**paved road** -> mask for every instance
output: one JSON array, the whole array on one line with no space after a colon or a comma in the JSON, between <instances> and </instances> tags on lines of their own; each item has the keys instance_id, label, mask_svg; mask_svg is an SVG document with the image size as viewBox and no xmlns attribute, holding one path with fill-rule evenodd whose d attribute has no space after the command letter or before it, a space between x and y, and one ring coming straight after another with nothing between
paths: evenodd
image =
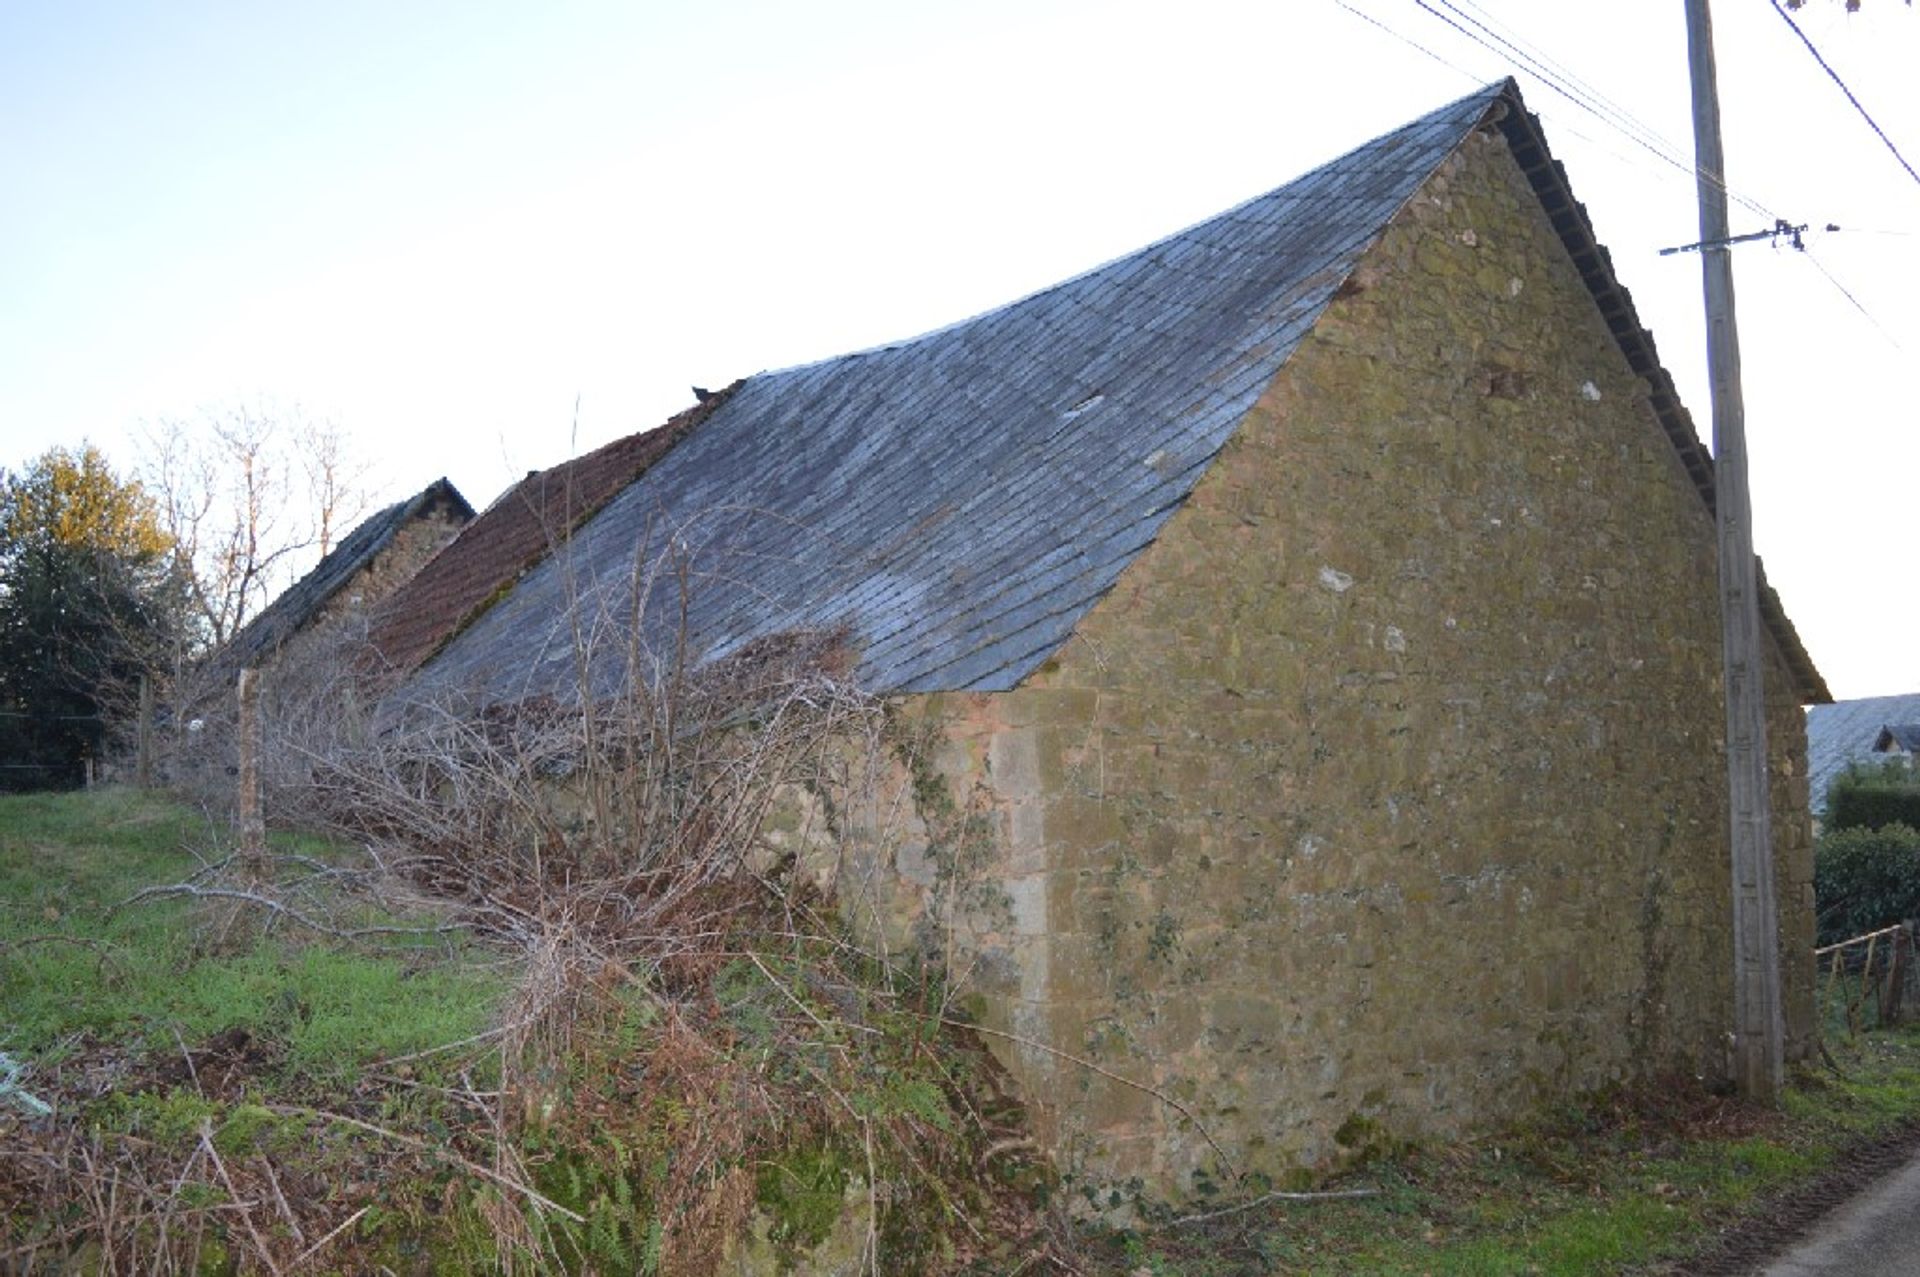
<instances>
[{"instance_id":1,"label":"paved road","mask_svg":"<svg viewBox=\"0 0 1920 1277\"><path fill-rule=\"evenodd\" d=\"M1920 1274L1920 1158L1915 1159L1832 1213L1797 1244L1759 1271L1763 1277L1913 1277Z\"/></svg>"}]
</instances>

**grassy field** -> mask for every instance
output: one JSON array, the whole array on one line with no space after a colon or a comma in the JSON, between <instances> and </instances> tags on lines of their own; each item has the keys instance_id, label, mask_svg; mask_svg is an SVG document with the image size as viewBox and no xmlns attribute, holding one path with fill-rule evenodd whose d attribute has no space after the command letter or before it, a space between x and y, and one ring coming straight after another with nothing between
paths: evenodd
<instances>
[{"instance_id":1,"label":"grassy field","mask_svg":"<svg viewBox=\"0 0 1920 1277\"><path fill-rule=\"evenodd\" d=\"M0 802L0 1048L44 1071L82 1048L114 1047L134 1055L179 1049L177 1044L243 1036L275 1061L274 1082L295 1088L337 1083L369 1063L468 1036L484 1027L502 986L454 946L433 937L360 948L315 944L315 934L288 920L268 934L264 918L238 914L225 938L196 901L178 897L125 902L147 888L189 880L221 844L200 818L164 800L116 789L95 794L28 796ZM326 863L333 849L309 840L286 840L281 849ZM392 921L370 908L361 921Z\"/></svg>"},{"instance_id":2,"label":"grassy field","mask_svg":"<svg viewBox=\"0 0 1920 1277\"><path fill-rule=\"evenodd\" d=\"M399 919L336 888L346 853L313 840L275 839L276 896L308 905L305 917L335 927L400 926L350 944L241 901L138 896L157 886L208 881L223 852L219 831L177 804L127 791L0 798L0 1044L27 1098L0 1107L0 1252L75 1254L110 1271L160 1270L170 1228L187 1270L221 1271L230 1259L221 1207L266 1190L290 1200L285 1211L259 1212L268 1245L297 1253L316 1225L367 1204L355 1225L376 1232L383 1215L400 1220L425 1208L420 1194L379 1182L377 1166L436 1109L427 1088L451 1082L426 1060L407 1063L404 1087L369 1076L388 1062L484 1031L506 986L501 972L425 919ZM105 1256L94 1238L115 1228L128 1240L124 1255ZM54 1106L55 1123L23 1121L36 1101ZM341 1124L359 1120L392 1136Z\"/></svg>"},{"instance_id":3,"label":"grassy field","mask_svg":"<svg viewBox=\"0 0 1920 1277\"><path fill-rule=\"evenodd\" d=\"M434 913L395 913L356 887L354 852L303 839L277 840L271 910L231 899L148 894L156 885L218 883L224 838L201 817L159 798L108 792L0 799L0 1045L22 1091L55 1107L54 1119L33 1119L24 1100L0 1101L0 1272L36 1255L78 1258L82 1271L267 1272L254 1256L273 1255L279 1272L493 1272L506 1248L523 1244L518 1271L657 1272L669 1235L647 1197L672 1188L678 1156L782 1072L819 1110L805 1121L775 1104L709 1162L717 1175L687 1201L721 1184L759 1210L771 1253L825 1238L879 1156L916 1189L919 1215L897 1221L886 1245L972 1231L970 1246L927 1248L880 1271L966 1271L1220 1277L1270 1273L1595 1274L1649 1271L1772 1211L1781 1196L1833 1169L1861 1145L1920 1119L1920 1034L1892 1031L1832 1041L1837 1068L1803 1072L1778 1111L1760 1112L1681 1084L1601 1098L1504 1134L1444 1148L1387 1148L1322 1188L1372 1190L1354 1200L1224 1202L1122 1231L1089 1231L1045 1210L1046 1175L973 1187L984 1148L1009 1132L981 1127L955 1045L930 1033L908 997L824 983L798 947L708 960L673 1003L651 993L582 1042L546 1092L563 1106L504 1126L497 1054L446 1045L491 1040L520 971L494 949L438 930ZM518 1187L537 1187L581 1222L539 1210ZM1033 1209L1002 1209L1011 1192Z\"/></svg>"}]
</instances>

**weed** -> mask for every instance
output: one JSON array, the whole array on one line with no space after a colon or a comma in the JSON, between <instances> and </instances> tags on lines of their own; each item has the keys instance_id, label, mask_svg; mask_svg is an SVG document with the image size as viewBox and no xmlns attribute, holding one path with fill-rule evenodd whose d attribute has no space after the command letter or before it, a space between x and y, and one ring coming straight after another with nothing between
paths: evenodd
<instances>
[{"instance_id":1,"label":"weed","mask_svg":"<svg viewBox=\"0 0 1920 1277\"><path fill-rule=\"evenodd\" d=\"M1841 1149L1920 1118L1920 1032L1872 1034L1840 1051L1843 1074L1800 1078L1777 1113L1754 1109L1676 1081L1635 1093L1614 1092L1501 1136L1452 1147L1399 1148L1326 1187L1363 1179L1379 1192L1368 1199L1268 1204L1196 1225L1157 1224L1128 1233L1092 1233L1089 1246L1099 1272L1173 1272L1212 1277L1271 1272L1438 1274L1531 1273L1568 1276L1625 1272L1684 1256L1700 1242L1831 1166ZM1347 1133L1364 1144L1372 1133L1362 1120Z\"/></svg>"},{"instance_id":2,"label":"weed","mask_svg":"<svg viewBox=\"0 0 1920 1277\"><path fill-rule=\"evenodd\" d=\"M451 950L394 952L316 944L316 937L252 929L244 941L216 942L228 921L197 902L171 897L122 906L143 888L198 873L213 855L205 822L174 803L125 791L0 798L0 1043L34 1069L25 1084L56 1108L49 1122L0 1125L0 1244L30 1252L97 1252L108 1271L216 1271L250 1244L218 1224L239 1200L287 1200L286 1217L258 1220L263 1235L318 1238L351 1212L333 1207L327 1185L379 1184L402 1206L435 1188L436 1170L360 1134L345 1137L286 1105L291 1100L424 1113L447 1105L422 1103L418 1083L456 1080L422 1067L384 1099L363 1080L374 1063L481 1032L503 993L502 978ZM341 859L341 849L307 841L296 855Z\"/></svg>"}]
</instances>

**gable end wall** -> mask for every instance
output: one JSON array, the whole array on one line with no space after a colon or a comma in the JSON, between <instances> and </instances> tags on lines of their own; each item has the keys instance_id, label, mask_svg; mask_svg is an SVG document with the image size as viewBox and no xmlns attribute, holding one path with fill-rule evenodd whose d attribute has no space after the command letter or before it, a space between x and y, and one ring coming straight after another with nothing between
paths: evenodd
<instances>
[{"instance_id":1,"label":"gable end wall","mask_svg":"<svg viewBox=\"0 0 1920 1277\"><path fill-rule=\"evenodd\" d=\"M1087 1184L1130 1183L1158 1196L1184 1196L1221 1171L1218 1144L1238 1170L1278 1173L1337 1161L1371 1133L1442 1135L1498 1123L1545 1099L1668 1070L1723 1077L1732 993L1713 524L1500 136L1472 136L1395 220L1162 534L1042 670L1011 694L912 698L904 708L944 726L940 771L994 834L985 874L1001 890L958 923L990 1027L1053 1049L998 1042L1068 1171ZM1771 712L1790 1049L1804 1051L1811 1019L1811 871L1800 713L1776 658ZM912 845L893 868L908 897L931 878ZM1153 1088L1188 1110L1061 1057L1059 1051Z\"/></svg>"}]
</instances>

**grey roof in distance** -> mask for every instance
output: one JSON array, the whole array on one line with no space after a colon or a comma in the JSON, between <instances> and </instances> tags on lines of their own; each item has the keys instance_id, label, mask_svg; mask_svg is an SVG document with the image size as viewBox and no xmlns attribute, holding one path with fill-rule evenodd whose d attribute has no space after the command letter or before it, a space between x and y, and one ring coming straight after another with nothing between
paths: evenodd
<instances>
[{"instance_id":1,"label":"grey roof in distance","mask_svg":"<svg viewBox=\"0 0 1920 1277\"><path fill-rule=\"evenodd\" d=\"M1920 723L1886 724L1876 738L1873 747L1875 752L1892 752L1896 750L1910 754L1920 752Z\"/></svg>"},{"instance_id":2,"label":"grey roof in distance","mask_svg":"<svg viewBox=\"0 0 1920 1277\"><path fill-rule=\"evenodd\" d=\"M610 636L630 633L637 584L654 650L676 644L699 661L784 629L846 627L859 658L857 677L873 692L1011 689L1043 662L1169 518L1369 246L1421 184L1508 91L1511 82L1481 89L1239 207L1045 291L913 340L748 379L725 404L425 666L422 683L470 689L489 699L564 693L577 682L568 612L580 602ZM630 657L608 643L594 682L617 687Z\"/></svg>"},{"instance_id":3,"label":"grey roof in distance","mask_svg":"<svg viewBox=\"0 0 1920 1277\"><path fill-rule=\"evenodd\" d=\"M1827 790L1833 779L1851 763L1875 761L1874 749L1881 732L1890 724L1920 723L1920 692L1907 694L1855 699L1807 707L1808 772L1811 804L1816 815L1824 812Z\"/></svg>"}]
</instances>

